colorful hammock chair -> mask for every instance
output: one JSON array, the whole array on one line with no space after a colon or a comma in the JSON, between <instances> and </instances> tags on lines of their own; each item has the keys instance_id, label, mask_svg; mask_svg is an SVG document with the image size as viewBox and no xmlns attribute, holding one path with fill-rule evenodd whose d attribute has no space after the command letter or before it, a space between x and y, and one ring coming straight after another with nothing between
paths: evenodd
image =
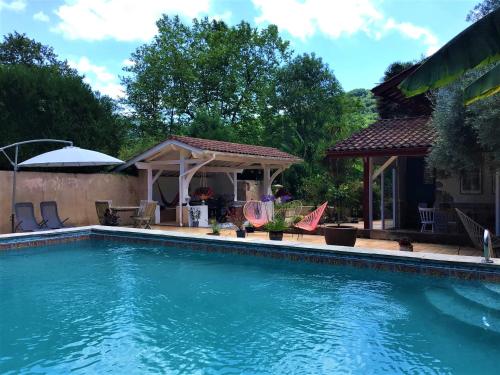
<instances>
[{"instance_id":1,"label":"colorful hammock chair","mask_svg":"<svg viewBox=\"0 0 500 375\"><path fill-rule=\"evenodd\" d=\"M262 226L269 222L270 218L265 205L260 201L249 201L245 203L243 209L243 213L247 221L257 228Z\"/></svg>"}]
</instances>

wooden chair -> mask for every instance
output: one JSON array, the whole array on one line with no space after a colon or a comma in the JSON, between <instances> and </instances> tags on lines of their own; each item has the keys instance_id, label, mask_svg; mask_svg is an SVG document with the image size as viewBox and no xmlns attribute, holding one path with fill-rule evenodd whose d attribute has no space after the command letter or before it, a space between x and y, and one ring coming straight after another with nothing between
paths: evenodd
<instances>
[{"instance_id":1,"label":"wooden chair","mask_svg":"<svg viewBox=\"0 0 500 375\"><path fill-rule=\"evenodd\" d=\"M474 246L476 249L483 251L484 241L483 237L485 228L476 222L459 209L455 208L456 211ZM500 257L500 237L495 236L491 235L491 239L493 251L492 257Z\"/></svg>"},{"instance_id":2,"label":"wooden chair","mask_svg":"<svg viewBox=\"0 0 500 375\"><path fill-rule=\"evenodd\" d=\"M106 212L109 212L111 208L112 202L111 200L98 200L100 201L95 201L95 205L98 218L100 226L101 225L105 225L105 216Z\"/></svg>"},{"instance_id":3,"label":"wooden chair","mask_svg":"<svg viewBox=\"0 0 500 375\"><path fill-rule=\"evenodd\" d=\"M435 209L433 208L424 208L420 207L418 208L421 222L421 230L419 231L424 232L429 230L426 230L427 226L431 226L431 232L434 233L435 219Z\"/></svg>"},{"instance_id":4,"label":"wooden chair","mask_svg":"<svg viewBox=\"0 0 500 375\"><path fill-rule=\"evenodd\" d=\"M269 213L267 211L265 204L260 201L247 201L243 207L243 213L247 221L252 224L255 228L261 227L271 220Z\"/></svg>"},{"instance_id":5,"label":"wooden chair","mask_svg":"<svg viewBox=\"0 0 500 375\"><path fill-rule=\"evenodd\" d=\"M157 205L156 201L141 200L139 208L136 215L131 217L133 219L135 228L151 229L151 223L155 215Z\"/></svg>"},{"instance_id":6,"label":"wooden chair","mask_svg":"<svg viewBox=\"0 0 500 375\"><path fill-rule=\"evenodd\" d=\"M327 207L328 202L324 202L323 204L313 211L304 217L301 221L293 226L298 230L296 235L301 235L304 231L309 232L314 231L317 227Z\"/></svg>"}]
</instances>

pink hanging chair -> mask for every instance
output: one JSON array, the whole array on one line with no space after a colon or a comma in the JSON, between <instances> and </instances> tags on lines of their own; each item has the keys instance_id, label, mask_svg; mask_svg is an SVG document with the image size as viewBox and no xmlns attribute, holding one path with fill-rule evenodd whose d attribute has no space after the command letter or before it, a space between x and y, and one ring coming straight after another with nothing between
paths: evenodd
<instances>
[{"instance_id":1,"label":"pink hanging chair","mask_svg":"<svg viewBox=\"0 0 500 375\"><path fill-rule=\"evenodd\" d=\"M265 206L262 202L258 201L249 201L245 203L243 209L243 213L247 221L257 228L262 226L269 222L269 216Z\"/></svg>"},{"instance_id":2,"label":"pink hanging chair","mask_svg":"<svg viewBox=\"0 0 500 375\"><path fill-rule=\"evenodd\" d=\"M317 227L320 220L327 206L328 202L325 202L315 210L310 213L304 217L301 221L294 225L295 228L305 231L310 232L314 231Z\"/></svg>"}]
</instances>

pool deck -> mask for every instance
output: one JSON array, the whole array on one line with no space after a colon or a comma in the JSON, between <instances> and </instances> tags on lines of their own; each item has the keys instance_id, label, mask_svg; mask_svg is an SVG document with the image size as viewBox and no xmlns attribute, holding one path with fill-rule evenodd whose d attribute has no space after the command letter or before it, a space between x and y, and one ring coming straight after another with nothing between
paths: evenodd
<instances>
[{"instance_id":1,"label":"pool deck","mask_svg":"<svg viewBox=\"0 0 500 375\"><path fill-rule=\"evenodd\" d=\"M453 255L480 256L483 254L478 250L470 247L425 243L419 243L413 242L414 252L421 252L438 254ZM371 249L378 249L399 251L399 246L396 241L358 238L355 245L356 248ZM283 241L295 242L310 245L325 245L324 237L319 235L305 235L299 238L295 235L288 234L284 234ZM177 232L189 234L206 234L210 232L210 228L197 228L187 227L165 226L155 225L153 229L169 232ZM268 233L258 231L247 235L248 239L256 238L254 239L264 240L268 239ZM221 229L221 237L236 238L235 230L230 229Z\"/></svg>"}]
</instances>

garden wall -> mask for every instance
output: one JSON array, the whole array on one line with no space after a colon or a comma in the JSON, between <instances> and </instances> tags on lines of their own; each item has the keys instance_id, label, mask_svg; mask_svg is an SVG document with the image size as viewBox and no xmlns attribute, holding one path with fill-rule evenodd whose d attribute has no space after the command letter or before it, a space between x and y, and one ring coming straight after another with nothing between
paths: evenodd
<instances>
[{"instance_id":1,"label":"garden wall","mask_svg":"<svg viewBox=\"0 0 500 375\"><path fill-rule=\"evenodd\" d=\"M36 217L41 220L39 208L40 202L53 200L58 203L59 213L62 219L69 217L70 224L76 226L98 224L94 201L99 200L112 200L115 206L126 205L137 206L140 198L139 181L137 177L109 173L89 174L30 172L18 172L17 177L16 202L30 202L34 204ZM0 171L0 233L10 233L11 196L12 192L12 171Z\"/></svg>"}]
</instances>

